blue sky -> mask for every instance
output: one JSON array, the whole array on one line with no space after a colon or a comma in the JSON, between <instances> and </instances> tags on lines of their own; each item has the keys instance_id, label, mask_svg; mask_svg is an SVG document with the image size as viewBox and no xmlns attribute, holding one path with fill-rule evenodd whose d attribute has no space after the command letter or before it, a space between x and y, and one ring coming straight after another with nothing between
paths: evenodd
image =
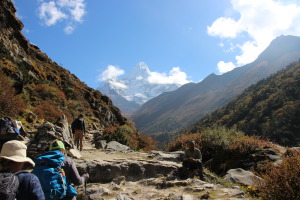
<instances>
[{"instance_id":1,"label":"blue sky","mask_svg":"<svg viewBox=\"0 0 300 200\"><path fill-rule=\"evenodd\" d=\"M265 49L274 38L281 35L295 35L300 36L300 0L294 0L93 0L13 0L17 9L17 15L24 24L23 33L31 43L35 44L53 60L74 74L92 88L97 88L101 82L126 76L140 61L147 64L151 72L160 79L172 80L177 83L185 83L190 81L199 82L211 73L221 74L251 62Z\"/></svg>"}]
</instances>

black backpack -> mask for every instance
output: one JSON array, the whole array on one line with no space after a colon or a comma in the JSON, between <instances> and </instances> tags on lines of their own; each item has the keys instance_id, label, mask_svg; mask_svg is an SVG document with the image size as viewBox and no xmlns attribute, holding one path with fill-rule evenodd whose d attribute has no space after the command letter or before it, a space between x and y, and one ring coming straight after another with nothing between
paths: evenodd
<instances>
[{"instance_id":1,"label":"black backpack","mask_svg":"<svg viewBox=\"0 0 300 200\"><path fill-rule=\"evenodd\" d=\"M83 130L83 120L79 118L78 118L74 120L71 126L72 127L72 131L77 130Z\"/></svg>"},{"instance_id":2,"label":"black backpack","mask_svg":"<svg viewBox=\"0 0 300 200\"><path fill-rule=\"evenodd\" d=\"M3 200L15 200L15 199L19 185L19 181L17 176L15 174L8 172L0 172L0 199Z\"/></svg>"},{"instance_id":3,"label":"black backpack","mask_svg":"<svg viewBox=\"0 0 300 200\"><path fill-rule=\"evenodd\" d=\"M7 117L3 117L1 118L0 119L0 139L5 140L9 140L16 139L20 132L14 124L13 120L11 118Z\"/></svg>"}]
</instances>

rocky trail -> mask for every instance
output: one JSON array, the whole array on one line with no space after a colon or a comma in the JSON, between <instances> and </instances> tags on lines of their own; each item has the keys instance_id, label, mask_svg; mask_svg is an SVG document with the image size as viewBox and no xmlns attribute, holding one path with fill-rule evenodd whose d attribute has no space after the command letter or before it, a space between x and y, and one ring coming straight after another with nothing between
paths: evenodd
<instances>
[{"instance_id":1,"label":"rocky trail","mask_svg":"<svg viewBox=\"0 0 300 200\"><path fill-rule=\"evenodd\" d=\"M205 169L206 181L202 181L196 176L192 174L186 179L180 179L180 173L181 163L184 152L182 151L169 152L157 151L144 152L131 150L128 146L123 145L115 141L106 142L106 140L98 139L96 132L88 132L84 139L84 144L83 151L79 151L74 148L73 140L68 127L67 121L64 118L59 124L60 126L45 122L38 127L37 131L28 133L28 155L33 158L38 154L47 150L50 141L54 139L61 139L69 146L68 155L72 157L80 174L89 173L89 178L86 187L83 185L76 187L79 200L165 200L192 200L205 199L228 200L237 200L256 199L247 194L250 192L246 186L252 186L254 174L250 171L246 171L240 168L229 170L224 178L218 177ZM267 154L264 156L275 156ZM267 152L271 151L267 148ZM242 183L241 185L236 183Z\"/></svg>"},{"instance_id":2,"label":"rocky trail","mask_svg":"<svg viewBox=\"0 0 300 200\"><path fill-rule=\"evenodd\" d=\"M217 179L207 173L207 181L202 181L197 177L181 180L173 173L178 170L181 165L177 160L183 152L170 153L158 151L154 151L147 153L130 151L126 152L110 151L99 149L95 149L87 139L84 143L84 150L80 152L82 157L78 159L74 159L78 167L80 174L88 172L91 175L86 186L86 191L84 186L78 186L77 190L79 194L79 199L102 200L102 199L115 200L189 200L207 199L232 200L238 199L241 200L250 199L241 188L241 186L230 184L232 186L225 187L218 183Z\"/></svg>"}]
</instances>

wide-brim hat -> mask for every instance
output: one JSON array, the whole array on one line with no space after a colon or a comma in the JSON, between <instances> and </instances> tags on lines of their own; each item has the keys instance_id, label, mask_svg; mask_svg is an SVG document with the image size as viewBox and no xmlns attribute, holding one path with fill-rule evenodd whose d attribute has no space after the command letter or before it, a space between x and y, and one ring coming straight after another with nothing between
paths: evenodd
<instances>
[{"instance_id":1,"label":"wide-brim hat","mask_svg":"<svg viewBox=\"0 0 300 200\"><path fill-rule=\"evenodd\" d=\"M11 140L3 144L0 156L0 158L2 158L16 162L25 162L29 163L33 166L35 166L35 164L32 159L28 158L26 154L27 146L23 143L19 141L15 140Z\"/></svg>"}]
</instances>

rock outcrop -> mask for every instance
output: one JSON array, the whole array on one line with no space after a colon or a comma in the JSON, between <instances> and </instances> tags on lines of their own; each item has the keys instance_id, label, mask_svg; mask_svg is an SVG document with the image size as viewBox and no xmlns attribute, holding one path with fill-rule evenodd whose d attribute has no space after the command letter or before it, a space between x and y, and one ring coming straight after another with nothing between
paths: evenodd
<instances>
[{"instance_id":1,"label":"rock outcrop","mask_svg":"<svg viewBox=\"0 0 300 200\"><path fill-rule=\"evenodd\" d=\"M240 168L236 169L232 169L228 171L224 178L229 181L234 182L232 183L237 183L249 186L251 186L255 185L255 179L258 180L262 181L262 179L261 178L257 176L253 173L249 171L244 170Z\"/></svg>"},{"instance_id":2,"label":"rock outcrop","mask_svg":"<svg viewBox=\"0 0 300 200\"><path fill-rule=\"evenodd\" d=\"M124 176L126 180L133 181L137 181L142 179L155 177L159 174L163 176L170 176L177 172L181 165L173 162L160 161L150 160L140 160L122 159L117 160L104 160L100 162L98 161L94 161L76 160L76 162L78 169L81 174L85 173L89 173L90 177L89 181L96 183L105 183L110 182L119 177Z\"/></svg>"}]
</instances>

